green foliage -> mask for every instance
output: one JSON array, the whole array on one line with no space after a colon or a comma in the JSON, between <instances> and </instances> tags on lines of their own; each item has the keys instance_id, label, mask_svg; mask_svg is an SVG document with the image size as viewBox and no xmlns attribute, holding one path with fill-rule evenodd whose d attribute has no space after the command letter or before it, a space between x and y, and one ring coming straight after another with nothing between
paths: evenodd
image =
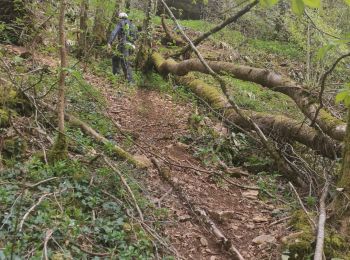
<instances>
[{"instance_id":1,"label":"green foliage","mask_svg":"<svg viewBox=\"0 0 350 260\"><path fill-rule=\"evenodd\" d=\"M341 102L344 103L345 106L349 108L350 106L350 83L346 83L348 84L345 84L343 89L339 91L339 92L336 97L336 102L339 103Z\"/></svg>"},{"instance_id":2,"label":"green foliage","mask_svg":"<svg viewBox=\"0 0 350 260\"><path fill-rule=\"evenodd\" d=\"M288 42L273 41L256 39L251 39L253 40L249 40L249 44L255 49L257 50L261 50L267 53L271 53L291 59L298 59L302 58L304 54L303 53L301 49L295 46L295 44Z\"/></svg>"},{"instance_id":3,"label":"green foliage","mask_svg":"<svg viewBox=\"0 0 350 260\"><path fill-rule=\"evenodd\" d=\"M12 255L21 260L31 250L32 259L40 259L42 255L42 242L48 229L53 229L52 237L57 243L48 243L48 258L54 259L60 255L70 259L85 259L90 257L78 247L80 246L88 251L108 253L118 255L118 259L153 259L153 245L150 238L139 225L127 216L124 204L106 195L102 191L106 191L123 201L125 194L119 180L108 168L97 168L82 164L76 160L72 161L61 161L51 166L44 163L35 156L24 165L20 165L2 172L1 182L6 184L0 186L0 258L8 259ZM25 221L22 232L18 232L18 222L31 206L36 203L43 194L56 192L37 205ZM60 177L43 183L22 193L23 189L23 183L36 183L53 177ZM128 180L139 202L143 210L148 204L143 201L132 181ZM93 186L90 182L91 178L95 171L98 175L95 179ZM133 173L128 169L123 167L123 172ZM22 171L27 172L24 177Z\"/></svg>"}]
</instances>

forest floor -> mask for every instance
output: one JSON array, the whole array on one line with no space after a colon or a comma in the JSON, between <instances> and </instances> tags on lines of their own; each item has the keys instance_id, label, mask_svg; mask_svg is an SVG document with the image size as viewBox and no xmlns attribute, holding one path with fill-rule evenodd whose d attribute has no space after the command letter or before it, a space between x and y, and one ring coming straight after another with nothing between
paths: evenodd
<instances>
[{"instance_id":1,"label":"forest floor","mask_svg":"<svg viewBox=\"0 0 350 260\"><path fill-rule=\"evenodd\" d=\"M157 91L158 86L144 87L124 87L122 82L115 85L107 78L87 70L83 75L85 81L98 91L106 101L106 115L119 124L126 133L131 133L132 137L138 145L129 145L127 150L134 154L145 154L149 159L158 156L168 162L158 160L162 167L166 168L172 181L180 190L174 189L167 181L162 178L154 165L148 168L146 175L141 173L137 180L143 185L141 193L159 209L167 209L167 217L161 224L162 234L176 249L179 255L184 259L233 259L223 248L207 227L196 216L193 206L204 209L217 226L239 251L245 259L280 259L283 250L281 239L289 234L287 223L289 206L276 198L276 193L271 196L275 198L267 197L262 188L258 188L257 178L252 174L240 178L226 177L231 183L227 182L217 174L220 170L214 165L207 165L194 155L197 148L181 142L181 138L191 133L192 129L190 117L198 112L196 106L190 102L180 102L169 93ZM57 67L57 60L44 55L40 55L36 57L40 63L54 69ZM223 125L208 118L210 127L223 128L224 133L228 131ZM19 55L27 50L7 45L8 50ZM126 139L117 133L113 138L118 144L122 144ZM248 190L247 187L256 187Z\"/></svg>"},{"instance_id":2,"label":"forest floor","mask_svg":"<svg viewBox=\"0 0 350 260\"><path fill-rule=\"evenodd\" d=\"M92 74L88 74L84 77L90 84L101 90L107 101L108 114L113 116L113 120L118 122L122 128L137 137L136 142L144 148L140 150L137 146L133 147L135 153L145 152L146 157L152 158L156 154L172 162L172 166L166 165L172 181L181 187L181 195L170 186L159 174L155 167L149 169L146 176L139 179L145 188L143 192L147 197L159 207L168 208L168 220L163 223L163 233L184 259L231 259L231 256L224 252L213 235L197 220L191 207L182 199L183 195L190 200L192 204L205 210L218 226L227 238L231 240L241 253L245 259L279 259L281 254L281 244L280 239L288 233L285 220L274 225L274 222L285 217L285 205L278 204L275 200L260 200L258 191L240 188L223 181L216 181L209 172L214 172L218 169L204 166L202 162L193 156L191 147L179 142L179 138L190 132L189 119L195 108L190 104L182 104L173 100L171 95L143 88L138 88L127 95L113 87L108 81ZM235 183L252 187L258 185L249 177L243 177L239 179L232 179ZM115 135L115 140L118 141L119 137Z\"/></svg>"}]
</instances>

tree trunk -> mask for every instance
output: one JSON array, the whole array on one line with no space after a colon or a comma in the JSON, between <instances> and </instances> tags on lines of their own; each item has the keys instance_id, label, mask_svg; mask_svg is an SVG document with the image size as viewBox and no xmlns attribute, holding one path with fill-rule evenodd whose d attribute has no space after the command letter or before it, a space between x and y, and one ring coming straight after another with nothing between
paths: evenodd
<instances>
[{"instance_id":1,"label":"tree trunk","mask_svg":"<svg viewBox=\"0 0 350 260\"><path fill-rule=\"evenodd\" d=\"M105 25L103 21L104 19L104 7L99 5L96 9L94 21L93 32L94 40L97 45L103 45L106 41L106 34Z\"/></svg>"},{"instance_id":2,"label":"tree trunk","mask_svg":"<svg viewBox=\"0 0 350 260\"><path fill-rule=\"evenodd\" d=\"M339 180L336 187L343 189L336 198L335 205L335 209L337 213L337 216L340 221L341 227L341 232L349 237L350 227L350 208L349 204L350 196L350 111L348 111L347 128L346 134L344 140L344 146L342 166L341 173Z\"/></svg>"},{"instance_id":3,"label":"tree trunk","mask_svg":"<svg viewBox=\"0 0 350 260\"><path fill-rule=\"evenodd\" d=\"M53 162L66 159L68 154L67 149L67 142L65 132L64 116L65 110L65 84L67 61L66 52L64 24L65 16L65 10L66 4L65 0L61 0L60 8L59 23L59 42L60 56L61 62L59 79L58 100L57 108L58 120L58 134L57 139L50 154L50 160Z\"/></svg>"},{"instance_id":4,"label":"tree trunk","mask_svg":"<svg viewBox=\"0 0 350 260\"><path fill-rule=\"evenodd\" d=\"M249 4L241 10L238 13L224 21L219 25L213 28L192 41L195 46L199 45L200 43L206 39L211 35L219 31L228 25L235 22L242 16L247 13L255 6L260 2L256 0L255 1ZM191 46L187 45L178 52L173 55L173 57L178 57L183 54L191 50Z\"/></svg>"},{"instance_id":5,"label":"tree trunk","mask_svg":"<svg viewBox=\"0 0 350 260\"><path fill-rule=\"evenodd\" d=\"M138 53L137 52L135 63L136 67L144 71L146 71L150 69L151 68L149 58L151 53L150 52L152 48L152 28L151 21L152 13L153 1L155 0L148 0L148 3L146 11L146 16L143 23L143 30L140 43L140 47Z\"/></svg>"},{"instance_id":6,"label":"tree trunk","mask_svg":"<svg viewBox=\"0 0 350 260\"><path fill-rule=\"evenodd\" d=\"M319 133L314 129L301 122L289 118L281 115L273 115L266 113L262 113L246 110L244 110L244 113L254 120L261 129L266 135L270 135L282 138L286 140L294 140L316 151L326 157L334 159L337 156L341 156L341 148L340 144ZM252 129L230 106L226 98L214 87L209 85L189 74L189 75L182 77L177 77L177 80L182 84L187 86L197 95L209 103L214 109L218 109L223 111L225 117L241 127L245 129ZM165 60L159 53L152 53L152 60L158 72L164 75L169 73L182 76L184 71L179 69L179 68L184 66L178 66L178 63L171 59Z\"/></svg>"},{"instance_id":7,"label":"tree trunk","mask_svg":"<svg viewBox=\"0 0 350 260\"><path fill-rule=\"evenodd\" d=\"M217 73L227 73L236 78L241 80L253 82L273 90L284 94L292 98L299 108L310 120L314 119L317 110L319 106L315 101L318 97L314 97L311 93L302 86L298 85L297 83L290 79L274 72L268 70L244 66L236 65L226 62L208 62L209 66ZM338 141L342 141L345 135L346 125L343 121L334 117L326 109L321 109L317 118L316 122L325 134ZM204 73L209 73L203 65L197 58L183 61L180 63L167 63L175 73L175 74L181 76L185 75L191 71L196 71Z\"/></svg>"},{"instance_id":8,"label":"tree trunk","mask_svg":"<svg viewBox=\"0 0 350 260\"><path fill-rule=\"evenodd\" d=\"M83 0L81 1L80 14L80 29L78 45L79 45L78 57L83 57L86 55L87 45L87 34L88 26L87 21L88 23L88 17L89 1L87 0Z\"/></svg>"}]
</instances>

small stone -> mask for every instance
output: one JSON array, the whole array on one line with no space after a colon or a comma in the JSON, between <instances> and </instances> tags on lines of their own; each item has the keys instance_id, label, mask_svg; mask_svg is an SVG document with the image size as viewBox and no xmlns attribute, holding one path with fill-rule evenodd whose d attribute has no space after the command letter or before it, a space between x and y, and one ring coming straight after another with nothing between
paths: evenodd
<instances>
[{"instance_id":1,"label":"small stone","mask_svg":"<svg viewBox=\"0 0 350 260\"><path fill-rule=\"evenodd\" d=\"M142 163L145 167L146 168L150 168L152 166L152 162L144 155L135 155L134 158L138 161Z\"/></svg>"},{"instance_id":2,"label":"small stone","mask_svg":"<svg viewBox=\"0 0 350 260\"><path fill-rule=\"evenodd\" d=\"M181 142L177 142L176 145L177 147L185 149L185 150L189 148L190 146Z\"/></svg>"},{"instance_id":3,"label":"small stone","mask_svg":"<svg viewBox=\"0 0 350 260\"><path fill-rule=\"evenodd\" d=\"M253 239L253 242L257 244L273 243L277 242L276 241L275 237L274 237L270 235L261 235Z\"/></svg>"},{"instance_id":4,"label":"small stone","mask_svg":"<svg viewBox=\"0 0 350 260\"><path fill-rule=\"evenodd\" d=\"M257 216L253 218L253 221L257 223L266 222L269 220L265 217L259 216Z\"/></svg>"},{"instance_id":5,"label":"small stone","mask_svg":"<svg viewBox=\"0 0 350 260\"><path fill-rule=\"evenodd\" d=\"M256 226L252 223L249 223L245 225L250 229L254 229L255 227Z\"/></svg>"},{"instance_id":6,"label":"small stone","mask_svg":"<svg viewBox=\"0 0 350 260\"><path fill-rule=\"evenodd\" d=\"M231 227L231 229L236 230L238 230L240 228L236 225L232 224Z\"/></svg>"},{"instance_id":7,"label":"small stone","mask_svg":"<svg viewBox=\"0 0 350 260\"><path fill-rule=\"evenodd\" d=\"M208 246L208 242L204 237L200 237L200 242L202 246L207 247Z\"/></svg>"},{"instance_id":8,"label":"small stone","mask_svg":"<svg viewBox=\"0 0 350 260\"><path fill-rule=\"evenodd\" d=\"M210 260L216 260L217 259L216 256L212 256L211 255Z\"/></svg>"},{"instance_id":9,"label":"small stone","mask_svg":"<svg viewBox=\"0 0 350 260\"><path fill-rule=\"evenodd\" d=\"M242 195L243 197L251 199L257 199L257 197L259 193L259 191L257 190L249 190L251 191L243 192Z\"/></svg>"},{"instance_id":10,"label":"small stone","mask_svg":"<svg viewBox=\"0 0 350 260\"><path fill-rule=\"evenodd\" d=\"M182 215L178 217L179 222L183 222L187 221L191 219L191 216L189 215Z\"/></svg>"}]
</instances>

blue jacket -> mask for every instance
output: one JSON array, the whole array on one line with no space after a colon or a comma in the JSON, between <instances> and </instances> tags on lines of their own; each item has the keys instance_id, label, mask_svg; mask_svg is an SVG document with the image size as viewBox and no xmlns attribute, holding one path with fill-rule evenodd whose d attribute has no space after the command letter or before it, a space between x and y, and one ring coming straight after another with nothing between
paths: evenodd
<instances>
[{"instance_id":1,"label":"blue jacket","mask_svg":"<svg viewBox=\"0 0 350 260\"><path fill-rule=\"evenodd\" d=\"M115 28L112 32L108 41L108 44L112 44L112 42L118 37L119 44L120 43L124 44L128 41L127 36L125 32L126 30L130 30L131 24L131 22L127 19L121 19L121 21L117 24Z\"/></svg>"}]
</instances>

